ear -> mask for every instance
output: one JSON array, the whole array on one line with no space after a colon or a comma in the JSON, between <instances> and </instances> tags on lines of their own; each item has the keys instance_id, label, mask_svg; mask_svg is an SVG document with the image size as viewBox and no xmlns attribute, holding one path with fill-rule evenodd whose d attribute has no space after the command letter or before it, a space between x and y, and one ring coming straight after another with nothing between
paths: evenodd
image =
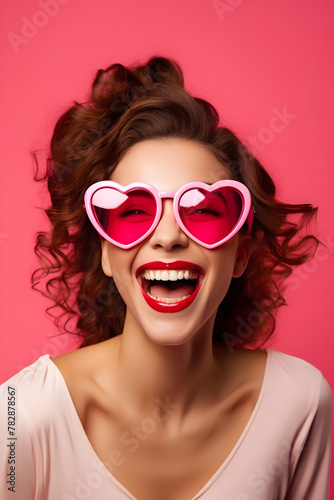
<instances>
[{"instance_id":1,"label":"ear","mask_svg":"<svg viewBox=\"0 0 334 500\"><path fill-rule=\"evenodd\" d=\"M238 247L237 249L234 266L233 273L233 277L239 277L242 275L246 268L250 257L252 244L252 237L249 235L239 235Z\"/></svg>"},{"instance_id":2,"label":"ear","mask_svg":"<svg viewBox=\"0 0 334 500\"><path fill-rule=\"evenodd\" d=\"M108 243L105 239L101 239L101 251L102 249L101 256L101 266L103 271L107 276L112 277L112 272L111 268L110 263L108 248Z\"/></svg>"}]
</instances>

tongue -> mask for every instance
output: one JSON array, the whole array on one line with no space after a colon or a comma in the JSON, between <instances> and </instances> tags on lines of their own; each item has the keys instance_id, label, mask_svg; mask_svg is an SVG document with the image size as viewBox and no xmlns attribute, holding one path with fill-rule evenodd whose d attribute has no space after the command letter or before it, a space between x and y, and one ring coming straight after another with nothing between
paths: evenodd
<instances>
[{"instance_id":1,"label":"tongue","mask_svg":"<svg viewBox=\"0 0 334 500\"><path fill-rule=\"evenodd\" d=\"M176 288L172 289L168 287L161 284L152 285L150 288L150 292L153 296L157 297L166 298L179 298L190 295L194 291L194 287L191 283L187 283Z\"/></svg>"}]
</instances>

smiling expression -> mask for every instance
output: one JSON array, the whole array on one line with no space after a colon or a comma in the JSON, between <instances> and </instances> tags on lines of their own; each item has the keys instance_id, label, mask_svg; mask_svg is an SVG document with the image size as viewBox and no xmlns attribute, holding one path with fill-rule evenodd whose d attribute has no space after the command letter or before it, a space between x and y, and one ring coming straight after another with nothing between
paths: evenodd
<instances>
[{"instance_id":1,"label":"smiling expression","mask_svg":"<svg viewBox=\"0 0 334 500\"><path fill-rule=\"evenodd\" d=\"M234 236L226 243L214 249L207 249L190 239L181 229L175 220L171 199L164 199L163 204L162 216L155 230L143 241L131 249L121 249L103 239L102 246L102 266L105 273L112 277L127 307L127 313L124 328L140 329L155 342L164 345L180 345L201 332L207 334L211 334L217 309L228 289L232 278L240 276L246 267L249 255L251 238L239 233ZM111 179L124 186L133 182L143 182L151 184L160 191L176 191L186 183L197 181L211 184L219 180L231 178L228 171L205 146L195 142L174 138L143 141L130 148L113 172Z\"/></svg>"}]
</instances>

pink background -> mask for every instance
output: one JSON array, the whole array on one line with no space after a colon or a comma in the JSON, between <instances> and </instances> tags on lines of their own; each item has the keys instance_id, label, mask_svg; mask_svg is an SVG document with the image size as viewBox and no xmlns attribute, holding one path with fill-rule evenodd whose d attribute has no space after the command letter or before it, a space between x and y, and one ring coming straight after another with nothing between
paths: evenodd
<instances>
[{"instance_id":1,"label":"pink background","mask_svg":"<svg viewBox=\"0 0 334 500\"><path fill-rule=\"evenodd\" d=\"M45 216L39 208L49 203L43 187L32 181L33 162L28 152L37 149L46 149L55 119L75 100L84 99L96 70L115 62L126 64L145 61L152 55L170 56L181 64L189 92L210 100L217 108L223 121L253 148L276 180L280 197L289 202L310 202L320 207L318 222L319 235L333 253L334 248L333 199L334 171L333 167L334 5L330 0L280 0L220 0L118 0L17 0L2 4L0 13L2 86L0 96L1 103L0 134L1 139L0 256L1 285L0 310L1 353L0 382L45 353L55 356L75 347L67 336L51 338L57 331L45 314L46 300L30 289L30 276L37 264L33 251L35 232L46 226ZM280 312L276 334L269 342L270 347L304 358L319 368L334 387L333 353L333 296L334 268L333 256L321 249L312 263L297 271L289 283L287 297L289 305ZM286 117L283 121L274 117L284 112Z\"/></svg>"}]
</instances>

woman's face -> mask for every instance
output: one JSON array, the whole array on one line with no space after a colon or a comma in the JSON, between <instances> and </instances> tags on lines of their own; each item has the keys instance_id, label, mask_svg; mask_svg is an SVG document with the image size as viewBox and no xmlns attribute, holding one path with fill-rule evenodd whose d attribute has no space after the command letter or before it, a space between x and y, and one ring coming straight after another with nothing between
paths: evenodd
<instances>
[{"instance_id":1,"label":"woman's face","mask_svg":"<svg viewBox=\"0 0 334 500\"><path fill-rule=\"evenodd\" d=\"M152 340L161 345L180 345L188 341L195 335L211 335L217 308L228 290L232 277L239 277L247 265L252 238L239 233L224 244L214 249L207 249L190 239L179 227L173 215L173 199L163 199L163 207L161 219L154 231L142 242L133 248L125 250L117 247L103 239L102 246L102 266L105 274L112 277L127 307L127 313L125 327L130 324L135 328L140 328ZM230 178L228 171L206 147L198 143L180 139L169 138L144 141L133 146L118 164L112 175L111 179L124 186L133 182L143 182L151 184L159 191L176 191L186 183L199 181L211 184L219 180ZM157 276L157 270L164 270L164 280L153 281ZM168 299L165 307L158 304L154 297ZM180 300L191 293L196 289L198 293L193 295L194 299ZM177 303L179 307L169 308L168 302ZM176 279L188 276L194 280Z\"/></svg>"}]
</instances>

